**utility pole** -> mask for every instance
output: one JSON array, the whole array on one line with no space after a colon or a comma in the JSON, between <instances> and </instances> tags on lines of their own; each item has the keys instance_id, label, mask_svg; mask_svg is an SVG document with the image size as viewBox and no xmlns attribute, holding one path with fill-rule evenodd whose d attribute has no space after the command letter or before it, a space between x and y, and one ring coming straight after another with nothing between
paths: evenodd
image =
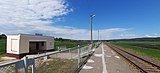
<instances>
[{"instance_id":1,"label":"utility pole","mask_svg":"<svg viewBox=\"0 0 160 73\"><path fill-rule=\"evenodd\" d=\"M99 41L99 29L98 31L98 43Z\"/></svg>"},{"instance_id":2,"label":"utility pole","mask_svg":"<svg viewBox=\"0 0 160 73\"><path fill-rule=\"evenodd\" d=\"M28 0L28 5L30 5L30 0Z\"/></svg>"},{"instance_id":3,"label":"utility pole","mask_svg":"<svg viewBox=\"0 0 160 73\"><path fill-rule=\"evenodd\" d=\"M92 30L93 18L96 16L93 14L90 15L90 20L91 32L91 44L93 47L93 36L92 33L93 35Z\"/></svg>"}]
</instances>

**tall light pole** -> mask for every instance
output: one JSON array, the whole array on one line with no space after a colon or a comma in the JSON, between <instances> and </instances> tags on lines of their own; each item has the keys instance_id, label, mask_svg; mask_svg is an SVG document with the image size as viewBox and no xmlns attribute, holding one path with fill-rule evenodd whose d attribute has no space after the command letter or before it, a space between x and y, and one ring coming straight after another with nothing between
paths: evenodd
<instances>
[{"instance_id":1,"label":"tall light pole","mask_svg":"<svg viewBox=\"0 0 160 73\"><path fill-rule=\"evenodd\" d=\"M99 29L98 31L98 43L99 41Z\"/></svg>"},{"instance_id":2,"label":"tall light pole","mask_svg":"<svg viewBox=\"0 0 160 73\"><path fill-rule=\"evenodd\" d=\"M93 19L95 16L96 15L92 14L90 16L90 22L91 26L90 24L91 28L91 44L93 47L93 36L92 33L93 35L92 30Z\"/></svg>"}]
</instances>

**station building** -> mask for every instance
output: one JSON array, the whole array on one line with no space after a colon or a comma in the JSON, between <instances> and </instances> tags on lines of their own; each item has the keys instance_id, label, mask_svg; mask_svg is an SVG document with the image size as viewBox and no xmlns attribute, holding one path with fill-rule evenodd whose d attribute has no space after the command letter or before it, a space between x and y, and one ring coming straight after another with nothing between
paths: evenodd
<instances>
[{"instance_id":1,"label":"station building","mask_svg":"<svg viewBox=\"0 0 160 73\"><path fill-rule=\"evenodd\" d=\"M26 34L19 34L17 35L7 35L7 55L10 57L14 57L18 59L19 59L25 56L25 55L34 54L42 53L48 51L53 51L54 49L54 39L53 37L45 36L32 35Z\"/></svg>"}]
</instances>

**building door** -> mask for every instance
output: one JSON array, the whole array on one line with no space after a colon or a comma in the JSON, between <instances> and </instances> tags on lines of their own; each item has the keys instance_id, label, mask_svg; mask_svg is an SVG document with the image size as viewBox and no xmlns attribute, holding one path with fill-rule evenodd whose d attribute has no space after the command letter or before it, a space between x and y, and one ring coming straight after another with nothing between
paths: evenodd
<instances>
[{"instance_id":1,"label":"building door","mask_svg":"<svg viewBox=\"0 0 160 73\"><path fill-rule=\"evenodd\" d=\"M40 52L39 43L40 42L34 42L36 43L35 50L36 48L36 53L39 53Z\"/></svg>"},{"instance_id":2,"label":"building door","mask_svg":"<svg viewBox=\"0 0 160 73\"><path fill-rule=\"evenodd\" d=\"M29 43L29 53L31 54L35 54L40 53L45 51L46 47L46 43L41 41L42 42L35 42L33 41Z\"/></svg>"}]
</instances>

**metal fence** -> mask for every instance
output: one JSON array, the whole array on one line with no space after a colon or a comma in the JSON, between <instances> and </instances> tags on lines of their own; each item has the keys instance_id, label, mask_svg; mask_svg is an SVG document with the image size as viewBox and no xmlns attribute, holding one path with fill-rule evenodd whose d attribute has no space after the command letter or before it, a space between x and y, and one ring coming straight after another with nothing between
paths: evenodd
<instances>
[{"instance_id":1,"label":"metal fence","mask_svg":"<svg viewBox=\"0 0 160 73\"><path fill-rule=\"evenodd\" d=\"M60 51L48 52L42 54L34 55L28 55L21 59L22 60L17 60L1 64L0 65L0 73L75 73L89 57L89 55L93 53L93 51L91 47L91 45L87 45L89 46L82 47L78 46L73 48L68 48L70 49Z\"/></svg>"}]
</instances>

